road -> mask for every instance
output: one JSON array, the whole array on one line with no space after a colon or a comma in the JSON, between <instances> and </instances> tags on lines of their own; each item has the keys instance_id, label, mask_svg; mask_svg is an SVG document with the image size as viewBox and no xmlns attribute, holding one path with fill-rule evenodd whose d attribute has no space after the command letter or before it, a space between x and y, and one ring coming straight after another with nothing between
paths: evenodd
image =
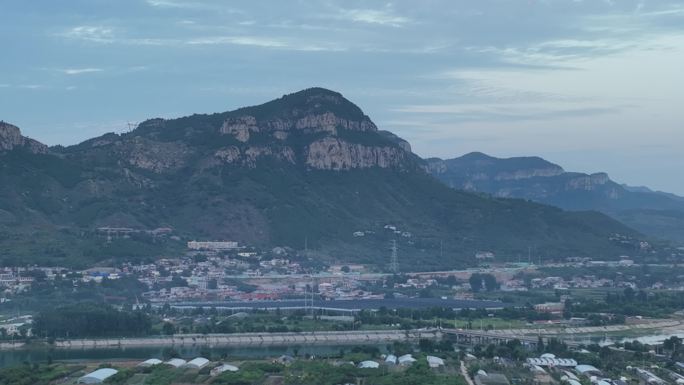
<instances>
[{"instance_id":1,"label":"road","mask_svg":"<svg viewBox=\"0 0 684 385\"><path fill-rule=\"evenodd\" d=\"M509 329L490 330L486 332L489 336L513 337L537 335L550 336L573 336L585 334L592 334L654 329L661 329L683 327L682 322L678 320L655 320L646 322L639 324L611 325L607 326L579 327L553 328L545 328L541 327L537 328Z\"/></svg>"},{"instance_id":2,"label":"road","mask_svg":"<svg viewBox=\"0 0 684 385\"><path fill-rule=\"evenodd\" d=\"M163 346L284 346L296 344L308 344L331 345L387 343L425 338L436 339L441 338L441 333L437 330L413 330L408 332L399 330L381 330L379 331L351 331L329 332L289 333L257 333L190 335L183 335L163 337L147 338L76 339L55 341L54 347L67 349L106 348L128 347Z\"/></svg>"},{"instance_id":3,"label":"road","mask_svg":"<svg viewBox=\"0 0 684 385\"><path fill-rule=\"evenodd\" d=\"M467 371L467 367L465 365L463 361L460 361L460 369L462 374L466 381L468 385L475 385L469 375Z\"/></svg>"}]
</instances>

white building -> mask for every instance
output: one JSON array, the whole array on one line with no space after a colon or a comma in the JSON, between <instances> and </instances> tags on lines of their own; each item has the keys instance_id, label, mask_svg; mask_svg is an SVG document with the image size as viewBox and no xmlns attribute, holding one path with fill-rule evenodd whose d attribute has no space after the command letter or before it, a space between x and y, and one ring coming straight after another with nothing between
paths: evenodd
<instances>
[{"instance_id":1,"label":"white building","mask_svg":"<svg viewBox=\"0 0 684 385\"><path fill-rule=\"evenodd\" d=\"M444 360L438 357L432 356L427 356L426 359L430 368L438 368L444 366L445 364Z\"/></svg>"},{"instance_id":2,"label":"white building","mask_svg":"<svg viewBox=\"0 0 684 385\"><path fill-rule=\"evenodd\" d=\"M187 368L197 369L201 369L207 365L208 363L209 365L209 360L205 358L201 357L198 357L186 363L185 366Z\"/></svg>"},{"instance_id":3,"label":"white building","mask_svg":"<svg viewBox=\"0 0 684 385\"><path fill-rule=\"evenodd\" d=\"M97 384L102 383L108 378L119 372L115 369L109 368L102 368L90 373L83 376L79 378L78 383L87 384Z\"/></svg>"},{"instance_id":4,"label":"white building","mask_svg":"<svg viewBox=\"0 0 684 385\"><path fill-rule=\"evenodd\" d=\"M365 369L375 369L379 368L380 364L374 361L363 361L358 364L358 368Z\"/></svg>"},{"instance_id":5,"label":"white building","mask_svg":"<svg viewBox=\"0 0 684 385\"><path fill-rule=\"evenodd\" d=\"M396 365L397 363L397 358L395 355L391 355L391 354L387 356L385 360L385 364L390 365Z\"/></svg>"},{"instance_id":6,"label":"white building","mask_svg":"<svg viewBox=\"0 0 684 385\"><path fill-rule=\"evenodd\" d=\"M398 356L398 361L399 365L406 366L412 365L417 360L410 354L406 354L399 357Z\"/></svg>"},{"instance_id":7,"label":"white building","mask_svg":"<svg viewBox=\"0 0 684 385\"><path fill-rule=\"evenodd\" d=\"M187 244L188 249L195 250L208 250L217 251L237 249L238 247L238 242L230 241L209 241L205 242L199 241L189 241Z\"/></svg>"},{"instance_id":8,"label":"white building","mask_svg":"<svg viewBox=\"0 0 684 385\"><path fill-rule=\"evenodd\" d=\"M179 358L174 358L164 362L168 365L178 368L186 364L188 362L184 360Z\"/></svg>"},{"instance_id":9,"label":"white building","mask_svg":"<svg viewBox=\"0 0 684 385\"><path fill-rule=\"evenodd\" d=\"M222 364L212 369L210 373L211 376L216 376L222 373L227 371L232 372L236 372L240 369L239 368L233 365L227 364Z\"/></svg>"},{"instance_id":10,"label":"white building","mask_svg":"<svg viewBox=\"0 0 684 385\"><path fill-rule=\"evenodd\" d=\"M143 367L149 367L161 364L164 362L160 360L155 358L151 358L138 364L138 366Z\"/></svg>"}]
</instances>

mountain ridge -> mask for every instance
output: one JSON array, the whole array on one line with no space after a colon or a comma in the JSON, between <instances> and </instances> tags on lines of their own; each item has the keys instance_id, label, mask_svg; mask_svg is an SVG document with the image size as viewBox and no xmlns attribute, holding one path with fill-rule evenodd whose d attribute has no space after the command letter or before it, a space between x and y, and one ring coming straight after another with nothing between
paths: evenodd
<instances>
[{"instance_id":1,"label":"mountain ridge","mask_svg":"<svg viewBox=\"0 0 684 385\"><path fill-rule=\"evenodd\" d=\"M225 239L259 247L286 246L303 251L305 243L310 254L328 260L372 263L381 268L386 265L387 244L393 239L397 240L404 258L403 269L414 268L417 260L421 269L466 267L474 262L474 253L486 249L511 260L533 246L548 258L603 255L606 259L639 252L651 256L652 251L639 249L641 234L597 212L566 212L556 208L518 200L502 199L451 190L425 172L426 162L411 152L409 143L389 132L380 130L360 108L336 92L313 87L260 105L221 113L192 115L175 119L149 119L125 134L106 134L72 146L49 148L45 154L11 149L0 158L0 258L4 264L35 262L72 265L124 259L136 260L177 254L183 248L182 239ZM131 237L110 241L99 230L121 227L137 229ZM170 228L175 239L145 236L158 228ZM398 228L401 235L386 230L391 227Z\"/></svg>"},{"instance_id":2,"label":"mountain ridge","mask_svg":"<svg viewBox=\"0 0 684 385\"><path fill-rule=\"evenodd\" d=\"M460 157L445 160L437 158L428 159L428 171L443 182L453 188L490 194L494 196L526 199L563 208L569 210L595 210L603 212L638 230L655 237L661 237L679 242L684 242L684 237L679 230L684 224L677 213L684 213L684 198L668 193L653 191L645 187L632 187L616 183L605 173L601 172L590 174L565 171L562 167L538 157L524 157L498 158L483 154L476 158L471 153ZM513 175L518 178L506 178L505 175ZM532 167L530 159L534 159Z\"/></svg>"}]
</instances>

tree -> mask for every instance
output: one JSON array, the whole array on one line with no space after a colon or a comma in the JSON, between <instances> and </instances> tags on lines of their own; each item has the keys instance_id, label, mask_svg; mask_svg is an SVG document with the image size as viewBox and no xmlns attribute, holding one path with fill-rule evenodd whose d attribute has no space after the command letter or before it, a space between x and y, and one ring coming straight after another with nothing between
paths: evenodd
<instances>
[{"instance_id":1,"label":"tree","mask_svg":"<svg viewBox=\"0 0 684 385\"><path fill-rule=\"evenodd\" d=\"M169 322L165 322L162 328L163 334L167 335L171 335L175 334L176 329L174 325L173 324Z\"/></svg>"},{"instance_id":2,"label":"tree","mask_svg":"<svg viewBox=\"0 0 684 385\"><path fill-rule=\"evenodd\" d=\"M623 293L626 301L628 302L632 302L633 301L635 296L635 291L629 286L625 288Z\"/></svg>"},{"instance_id":3,"label":"tree","mask_svg":"<svg viewBox=\"0 0 684 385\"><path fill-rule=\"evenodd\" d=\"M473 273L469 279L469 281L470 285L473 292L478 292L482 289L483 283L482 276L477 273Z\"/></svg>"},{"instance_id":4,"label":"tree","mask_svg":"<svg viewBox=\"0 0 684 385\"><path fill-rule=\"evenodd\" d=\"M677 337L678 336L673 336L663 341L663 348L669 351L675 352L678 348L682 346L682 339Z\"/></svg>"},{"instance_id":5,"label":"tree","mask_svg":"<svg viewBox=\"0 0 684 385\"><path fill-rule=\"evenodd\" d=\"M498 289L499 285L496 279L493 275L489 274L482 274L482 279L484 282L485 287L487 291L493 291Z\"/></svg>"},{"instance_id":6,"label":"tree","mask_svg":"<svg viewBox=\"0 0 684 385\"><path fill-rule=\"evenodd\" d=\"M209 280L207 284L207 288L211 290L214 290L218 288L218 284L216 279L213 278Z\"/></svg>"},{"instance_id":7,"label":"tree","mask_svg":"<svg viewBox=\"0 0 684 385\"><path fill-rule=\"evenodd\" d=\"M542 353L545 351L545 346L543 340L541 336L538 337L537 346L537 352Z\"/></svg>"}]
</instances>

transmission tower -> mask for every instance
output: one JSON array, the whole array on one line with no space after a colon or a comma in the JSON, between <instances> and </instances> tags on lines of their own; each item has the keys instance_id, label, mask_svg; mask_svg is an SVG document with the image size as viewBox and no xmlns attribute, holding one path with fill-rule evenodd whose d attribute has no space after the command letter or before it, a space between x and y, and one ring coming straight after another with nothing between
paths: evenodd
<instances>
[{"instance_id":1,"label":"transmission tower","mask_svg":"<svg viewBox=\"0 0 684 385\"><path fill-rule=\"evenodd\" d=\"M391 271L396 274L399 270L398 255L398 247L396 241L397 240L392 240L391 252L390 269Z\"/></svg>"}]
</instances>

